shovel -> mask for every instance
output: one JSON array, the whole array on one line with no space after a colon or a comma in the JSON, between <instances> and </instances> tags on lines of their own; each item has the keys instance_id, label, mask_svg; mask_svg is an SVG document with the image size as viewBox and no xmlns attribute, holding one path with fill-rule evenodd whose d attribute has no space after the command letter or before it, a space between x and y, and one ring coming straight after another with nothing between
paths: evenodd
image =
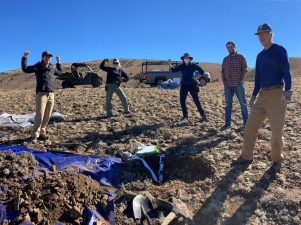
<instances>
[{"instance_id":1,"label":"shovel","mask_svg":"<svg viewBox=\"0 0 301 225\"><path fill-rule=\"evenodd\" d=\"M150 200L145 196L143 195L137 195L133 200L133 210L135 219L137 224L142 224L142 218L145 217L146 217L148 224L151 225L151 221L150 218L147 213L151 211L152 207Z\"/></svg>"}]
</instances>

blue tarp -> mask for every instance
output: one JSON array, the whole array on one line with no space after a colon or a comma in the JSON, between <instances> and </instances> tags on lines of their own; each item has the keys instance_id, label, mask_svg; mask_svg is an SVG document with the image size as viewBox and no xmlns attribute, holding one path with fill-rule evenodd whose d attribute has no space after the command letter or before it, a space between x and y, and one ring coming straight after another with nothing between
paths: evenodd
<instances>
[{"instance_id":1,"label":"blue tarp","mask_svg":"<svg viewBox=\"0 0 301 225\"><path fill-rule=\"evenodd\" d=\"M55 166L57 170L63 170L68 168L72 168L76 167L83 174L89 176L94 179L100 183L105 185L109 185L113 186L117 188L120 187L119 173L121 172L122 168L122 163L120 158L105 156L101 157L91 156L85 156L67 153L45 152L38 151L21 146L0 146L0 151L11 151L17 154L25 152L31 153L36 159L39 163L42 169L48 171ZM1 219L6 212L5 210L5 206L0 205L0 224L2 223ZM106 212L109 218L111 213L112 212ZM110 221L112 225L114 221Z\"/></svg>"},{"instance_id":2,"label":"blue tarp","mask_svg":"<svg viewBox=\"0 0 301 225\"><path fill-rule=\"evenodd\" d=\"M2 204L0 204L0 224L4 224L3 223L6 218L6 206Z\"/></svg>"}]
</instances>

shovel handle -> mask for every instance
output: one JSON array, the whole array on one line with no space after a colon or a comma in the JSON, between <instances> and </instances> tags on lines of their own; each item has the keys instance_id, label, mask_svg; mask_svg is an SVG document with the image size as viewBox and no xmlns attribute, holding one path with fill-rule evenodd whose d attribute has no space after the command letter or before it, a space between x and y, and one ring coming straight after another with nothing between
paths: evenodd
<instances>
[{"instance_id":1,"label":"shovel handle","mask_svg":"<svg viewBox=\"0 0 301 225\"><path fill-rule=\"evenodd\" d=\"M176 216L175 212L170 212L164 220L161 225L169 225L171 221L172 222L176 217Z\"/></svg>"}]
</instances>

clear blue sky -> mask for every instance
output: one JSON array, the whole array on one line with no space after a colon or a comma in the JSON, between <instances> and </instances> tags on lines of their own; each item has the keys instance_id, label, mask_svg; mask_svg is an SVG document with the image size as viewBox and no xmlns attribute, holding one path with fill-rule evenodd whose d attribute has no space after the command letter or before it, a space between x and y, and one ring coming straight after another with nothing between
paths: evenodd
<instances>
[{"instance_id":1,"label":"clear blue sky","mask_svg":"<svg viewBox=\"0 0 301 225\"><path fill-rule=\"evenodd\" d=\"M301 0L238 0L234 1L218 0L203 1L199 0L106 0L42 0L0 0L0 7L1 50L0 59L0 72L19 68L21 56L26 49L31 51L30 64L34 63L40 60L41 51L48 50L55 55L60 55L63 62L88 61L115 57L137 59L169 59L177 60L184 52L188 52L194 56L194 61L220 63L226 54L225 44L229 39L237 43L238 51L246 56L250 67L254 67L254 63L258 52L262 49L257 38L254 34L259 24L266 22L270 23L275 34L275 42L284 46L288 51L290 57L301 57Z\"/></svg>"}]
</instances>

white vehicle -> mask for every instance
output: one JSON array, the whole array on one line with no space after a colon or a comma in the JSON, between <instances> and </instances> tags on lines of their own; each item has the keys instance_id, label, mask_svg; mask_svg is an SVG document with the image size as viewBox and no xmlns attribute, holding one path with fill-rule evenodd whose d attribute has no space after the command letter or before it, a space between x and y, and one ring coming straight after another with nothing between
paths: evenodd
<instances>
[{"instance_id":1,"label":"white vehicle","mask_svg":"<svg viewBox=\"0 0 301 225\"><path fill-rule=\"evenodd\" d=\"M142 70L140 74L139 75L139 79L140 83L150 84L152 86L156 86L165 81L170 80L177 80L181 79L182 74L179 72L174 73L170 71L169 62L167 61L147 61L144 63L142 63ZM197 72L195 72L195 78L199 86L204 86L208 83L210 82L211 78L210 72L206 72L202 75L201 75ZM150 66L161 66L161 69L164 65L165 66L165 70L150 70ZM170 64L174 65L178 65L182 63L177 61Z\"/></svg>"}]
</instances>

